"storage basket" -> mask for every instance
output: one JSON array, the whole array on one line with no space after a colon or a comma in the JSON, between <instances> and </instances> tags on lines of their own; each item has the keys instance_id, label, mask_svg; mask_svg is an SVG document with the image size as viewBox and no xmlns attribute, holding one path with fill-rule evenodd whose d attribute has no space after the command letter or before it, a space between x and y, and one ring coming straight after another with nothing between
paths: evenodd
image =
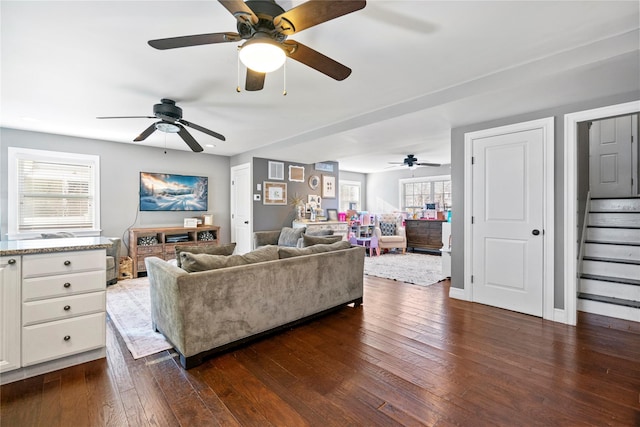
<instances>
[{"instance_id":1,"label":"storage basket","mask_svg":"<svg viewBox=\"0 0 640 427\"><path fill-rule=\"evenodd\" d=\"M120 257L119 262L119 275L118 280L124 280L133 278L133 262L132 258L127 256L128 257Z\"/></svg>"}]
</instances>

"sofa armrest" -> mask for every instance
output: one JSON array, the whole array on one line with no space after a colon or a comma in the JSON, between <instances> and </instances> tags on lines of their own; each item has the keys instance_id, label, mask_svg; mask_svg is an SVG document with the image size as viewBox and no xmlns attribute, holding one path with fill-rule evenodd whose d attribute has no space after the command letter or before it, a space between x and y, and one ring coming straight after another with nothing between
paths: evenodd
<instances>
[{"instance_id":1,"label":"sofa armrest","mask_svg":"<svg viewBox=\"0 0 640 427\"><path fill-rule=\"evenodd\" d=\"M259 247L269 245L277 245L281 230L274 230L272 231L257 231L253 233L253 249L257 249Z\"/></svg>"}]
</instances>

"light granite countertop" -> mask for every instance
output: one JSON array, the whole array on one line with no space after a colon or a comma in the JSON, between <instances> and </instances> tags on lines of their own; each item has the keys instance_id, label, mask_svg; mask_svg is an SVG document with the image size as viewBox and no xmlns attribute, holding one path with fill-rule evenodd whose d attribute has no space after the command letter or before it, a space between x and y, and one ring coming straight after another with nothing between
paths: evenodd
<instances>
[{"instance_id":1,"label":"light granite countertop","mask_svg":"<svg viewBox=\"0 0 640 427\"><path fill-rule=\"evenodd\" d=\"M39 239L27 240L12 240L0 241L0 256L24 255L44 253L50 253L71 251L103 249L110 247L112 243L109 239L102 237L76 237L74 238Z\"/></svg>"}]
</instances>

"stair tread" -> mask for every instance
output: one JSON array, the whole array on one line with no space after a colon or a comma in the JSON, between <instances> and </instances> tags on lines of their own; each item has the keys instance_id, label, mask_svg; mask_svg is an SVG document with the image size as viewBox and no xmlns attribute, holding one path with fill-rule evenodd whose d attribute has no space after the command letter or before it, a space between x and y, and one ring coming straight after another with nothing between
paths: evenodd
<instances>
[{"instance_id":1,"label":"stair tread","mask_svg":"<svg viewBox=\"0 0 640 427\"><path fill-rule=\"evenodd\" d=\"M640 199L640 196L620 196L618 197L591 197L590 200L623 200L636 199Z\"/></svg>"},{"instance_id":2,"label":"stair tread","mask_svg":"<svg viewBox=\"0 0 640 427\"><path fill-rule=\"evenodd\" d=\"M640 242L627 242L609 241L601 240L587 239L586 241L585 239L585 244L590 244L588 243L595 244L613 245L620 246L640 246Z\"/></svg>"},{"instance_id":3,"label":"stair tread","mask_svg":"<svg viewBox=\"0 0 640 427\"><path fill-rule=\"evenodd\" d=\"M640 301L636 301L623 299L619 298L602 296L598 295L583 293L579 293L577 298L583 299L612 304L640 309Z\"/></svg>"},{"instance_id":4,"label":"stair tread","mask_svg":"<svg viewBox=\"0 0 640 427\"><path fill-rule=\"evenodd\" d=\"M624 278L605 276L590 274L581 274L580 277L582 279L586 279L595 280L614 283L618 283L622 284L640 286L640 280Z\"/></svg>"},{"instance_id":5,"label":"stair tread","mask_svg":"<svg viewBox=\"0 0 640 427\"><path fill-rule=\"evenodd\" d=\"M623 229L636 230L640 229L640 225L638 226L634 226L622 225L618 226L612 225L589 225L591 224L587 225L587 228L610 229Z\"/></svg>"},{"instance_id":6,"label":"stair tread","mask_svg":"<svg viewBox=\"0 0 640 427\"><path fill-rule=\"evenodd\" d=\"M640 265L640 260L627 259L615 258L602 257L590 256L585 256L584 255L583 260L595 261L600 262L607 262L621 264Z\"/></svg>"}]
</instances>

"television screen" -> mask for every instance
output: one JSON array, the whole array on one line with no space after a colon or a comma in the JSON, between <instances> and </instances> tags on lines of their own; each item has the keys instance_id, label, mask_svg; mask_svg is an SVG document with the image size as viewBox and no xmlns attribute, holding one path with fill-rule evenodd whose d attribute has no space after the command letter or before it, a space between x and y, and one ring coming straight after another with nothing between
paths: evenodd
<instances>
[{"instance_id":1,"label":"television screen","mask_svg":"<svg viewBox=\"0 0 640 427\"><path fill-rule=\"evenodd\" d=\"M171 174L140 172L140 211L206 211L208 208L208 177L203 177Z\"/></svg>"}]
</instances>

